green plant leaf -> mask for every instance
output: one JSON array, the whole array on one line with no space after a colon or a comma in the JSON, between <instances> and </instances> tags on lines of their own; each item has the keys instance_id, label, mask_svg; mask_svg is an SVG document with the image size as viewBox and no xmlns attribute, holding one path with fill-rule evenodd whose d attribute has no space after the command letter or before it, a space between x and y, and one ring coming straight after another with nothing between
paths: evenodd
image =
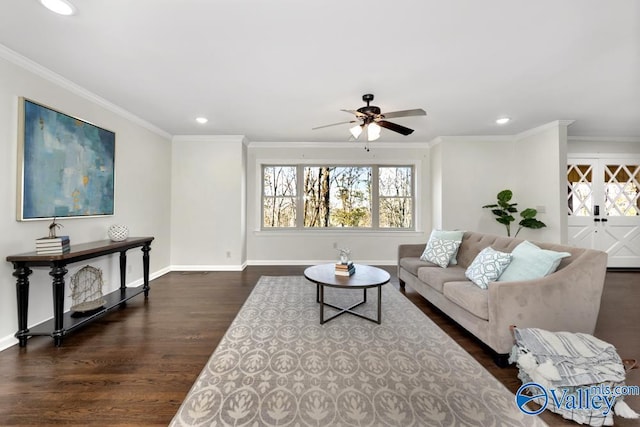
<instances>
[{"instance_id":1,"label":"green plant leaf","mask_svg":"<svg viewBox=\"0 0 640 427\"><path fill-rule=\"evenodd\" d=\"M538 229L546 227L546 224L534 218L525 218L518 223L522 227L533 229Z\"/></svg>"},{"instance_id":2,"label":"green plant leaf","mask_svg":"<svg viewBox=\"0 0 640 427\"><path fill-rule=\"evenodd\" d=\"M509 215L505 210L499 209L492 209L492 213L497 216L500 217L506 216Z\"/></svg>"},{"instance_id":3,"label":"green plant leaf","mask_svg":"<svg viewBox=\"0 0 640 427\"><path fill-rule=\"evenodd\" d=\"M512 191L507 189L501 191L497 194L497 198L499 202L508 203L511 199L513 195Z\"/></svg>"},{"instance_id":4,"label":"green plant leaf","mask_svg":"<svg viewBox=\"0 0 640 427\"><path fill-rule=\"evenodd\" d=\"M492 204L490 205L485 205L481 207L483 208L495 208L499 206L496 204Z\"/></svg>"},{"instance_id":5,"label":"green plant leaf","mask_svg":"<svg viewBox=\"0 0 640 427\"><path fill-rule=\"evenodd\" d=\"M520 213L521 217L525 218L526 219L534 219L537 214L537 210L532 208L529 208L525 209Z\"/></svg>"},{"instance_id":6,"label":"green plant leaf","mask_svg":"<svg viewBox=\"0 0 640 427\"><path fill-rule=\"evenodd\" d=\"M508 226L509 224L515 220L515 219L513 216L509 215L507 216L502 216L498 218L496 218L496 221L500 223Z\"/></svg>"}]
</instances>

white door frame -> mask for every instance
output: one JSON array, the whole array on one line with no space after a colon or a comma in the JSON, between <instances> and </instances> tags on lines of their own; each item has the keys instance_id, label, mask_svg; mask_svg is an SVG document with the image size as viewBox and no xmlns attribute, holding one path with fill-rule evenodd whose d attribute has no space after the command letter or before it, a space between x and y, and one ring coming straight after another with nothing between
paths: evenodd
<instances>
[{"instance_id":1,"label":"white door frame","mask_svg":"<svg viewBox=\"0 0 640 427\"><path fill-rule=\"evenodd\" d=\"M640 154L615 154L583 155L573 154L568 157L568 165L591 165L592 189L592 195L582 211L583 216L568 215L568 240L571 245L603 250L609 254L608 267L636 268L640 266L640 215L624 216L616 215L617 211L610 207L608 213L605 204L605 190L604 173L606 165L640 165ZM599 216L595 213L595 205L599 206Z\"/></svg>"}]
</instances>

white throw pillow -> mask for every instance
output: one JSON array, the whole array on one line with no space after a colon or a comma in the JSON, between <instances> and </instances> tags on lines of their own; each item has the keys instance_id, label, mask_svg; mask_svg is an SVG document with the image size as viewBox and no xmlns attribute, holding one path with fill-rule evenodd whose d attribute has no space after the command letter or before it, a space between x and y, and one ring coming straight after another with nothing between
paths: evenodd
<instances>
[{"instance_id":1,"label":"white throw pillow","mask_svg":"<svg viewBox=\"0 0 640 427\"><path fill-rule=\"evenodd\" d=\"M511 254L498 251L490 247L486 247L477 255L465 272L465 276L482 289L487 289L489 282L495 281L509 264L512 258Z\"/></svg>"},{"instance_id":2,"label":"white throw pillow","mask_svg":"<svg viewBox=\"0 0 640 427\"><path fill-rule=\"evenodd\" d=\"M519 281L530 280L543 277L556 271L562 259L572 255L567 252L559 252L542 249L528 241L522 241L512 252L512 261L497 280L502 281Z\"/></svg>"},{"instance_id":3,"label":"white throw pillow","mask_svg":"<svg viewBox=\"0 0 640 427\"><path fill-rule=\"evenodd\" d=\"M449 261L449 265L457 265L457 253L465 231L452 230L454 231L444 230L437 230L435 229L431 232L429 240L435 238L443 240L449 240L456 241L459 243L458 247L451 256Z\"/></svg>"},{"instance_id":4,"label":"white throw pillow","mask_svg":"<svg viewBox=\"0 0 640 427\"><path fill-rule=\"evenodd\" d=\"M424 261L429 261L445 269L449 264L452 255L456 253L460 243L459 241L451 240L446 240L435 238L430 238L424 251L420 259Z\"/></svg>"}]
</instances>

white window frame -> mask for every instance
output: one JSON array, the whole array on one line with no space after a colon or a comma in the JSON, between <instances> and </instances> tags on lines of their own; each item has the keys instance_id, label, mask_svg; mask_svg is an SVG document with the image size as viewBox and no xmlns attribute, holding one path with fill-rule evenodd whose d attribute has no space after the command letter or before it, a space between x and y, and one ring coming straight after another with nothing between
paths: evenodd
<instances>
[{"instance_id":1,"label":"white window frame","mask_svg":"<svg viewBox=\"0 0 640 427\"><path fill-rule=\"evenodd\" d=\"M270 161L258 163L259 199L259 230L266 233L287 231L296 232L308 231L313 232L349 231L360 232L382 232L386 233L413 232L417 230L418 204L416 199L417 185L417 168L415 164L409 163L357 163L353 162L347 163L341 163L326 161L315 161L300 163ZM301 190L304 186L304 171L305 167L355 167L364 168L368 167L372 168L371 221L371 227L304 227L304 195ZM264 185L264 169L268 167L296 167L296 227L264 227L264 203L265 198ZM386 227L379 227L379 207L381 198L379 194L379 168L393 168L391 167L406 168L411 168L411 216L412 222L411 227L404 228ZM393 198L388 195L383 198Z\"/></svg>"}]
</instances>

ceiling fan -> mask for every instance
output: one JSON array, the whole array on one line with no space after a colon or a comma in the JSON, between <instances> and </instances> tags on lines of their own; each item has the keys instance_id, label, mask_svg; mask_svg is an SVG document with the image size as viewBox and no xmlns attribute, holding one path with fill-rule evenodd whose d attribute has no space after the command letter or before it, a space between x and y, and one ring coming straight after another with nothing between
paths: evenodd
<instances>
[{"instance_id":1,"label":"ceiling fan","mask_svg":"<svg viewBox=\"0 0 640 427\"><path fill-rule=\"evenodd\" d=\"M340 110L356 115L355 120L345 121L311 128L314 130L327 127L351 123L359 123L350 129L353 138L357 140L361 134L365 134L367 141L376 141L380 136L381 127L406 136L414 132L414 130L398 124L384 120L390 118L417 116L423 116L427 113L422 109L414 109L382 113L380 108L369 103L374 99L374 94L366 94L362 96L362 100L366 102L366 105L356 110L348 110L344 109Z\"/></svg>"}]
</instances>

